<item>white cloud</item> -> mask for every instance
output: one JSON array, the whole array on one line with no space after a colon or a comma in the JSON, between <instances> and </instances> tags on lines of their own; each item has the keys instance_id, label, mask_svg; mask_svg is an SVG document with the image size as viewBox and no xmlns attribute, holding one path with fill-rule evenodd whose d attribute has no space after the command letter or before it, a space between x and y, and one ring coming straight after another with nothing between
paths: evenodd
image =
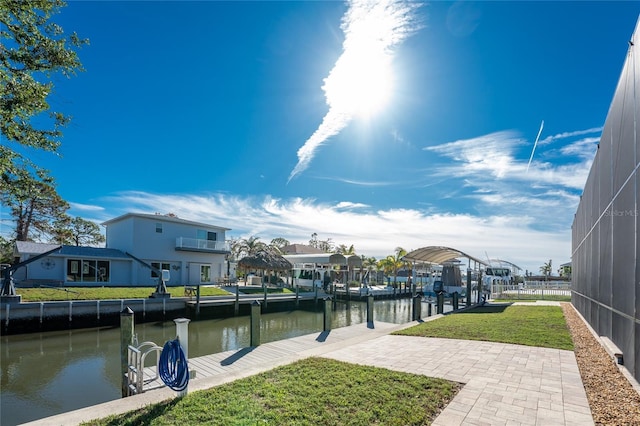
<instances>
[{"instance_id":1,"label":"white cloud","mask_svg":"<svg viewBox=\"0 0 640 426\"><path fill-rule=\"evenodd\" d=\"M432 245L453 247L481 259L488 257L507 260L533 272L550 259L557 265L570 260L571 221L593 157L585 152L597 141L590 136L544 153L555 161L532 161L530 171L526 173L528 154L525 141L515 131L502 131L479 137L446 143L425 149L444 157L445 161L431 163L427 173L430 180L440 183L428 191L444 190L456 206L464 205L464 212L447 213L430 203L424 208L398 208L378 209L366 204L345 200L332 203L320 202L312 198L297 198L281 199L268 196L234 196L220 193L201 195L163 195L140 192L119 193L104 202L118 207L101 213L113 217L127 212L174 213L179 217L230 228L229 237L244 238L256 235L266 242L280 236L294 243L306 243L314 232L322 239L330 238L336 244L354 245L359 254L381 258L392 253L397 246L410 250ZM438 194L440 205L448 199ZM449 179L455 183L455 188L448 189ZM524 159L515 157L519 149Z\"/></svg>"},{"instance_id":2,"label":"white cloud","mask_svg":"<svg viewBox=\"0 0 640 426\"><path fill-rule=\"evenodd\" d=\"M399 0L350 0L348 9L342 19L341 29L344 33L343 52L325 80L322 87L329 109L318 128L297 152L298 162L289 176L289 181L307 168L314 157L317 149L330 138L341 132L352 120L355 116L377 104L382 104L390 88L392 77L390 69L395 47L418 28L415 25L415 9L420 5L414 2Z\"/></svg>"},{"instance_id":3,"label":"white cloud","mask_svg":"<svg viewBox=\"0 0 640 426\"><path fill-rule=\"evenodd\" d=\"M594 157L597 147L601 137L591 137L579 140L569 144L561 148L560 151L563 155L573 155L592 160Z\"/></svg>"},{"instance_id":4,"label":"white cloud","mask_svg":"<svg viewBox=\"0 0 640 426\"><path fill-rule=\"evenodd\" d=\"M466 211L472 211L480 216L518 218L523 226L522 236L534 229L553 236L564 235L561 239L553 242L568 247L570 243L570 229L583 187L589 172L595 152L595 144L599 138L587 137L541 154L547 161L535 160L527 173L527 159L530 153L520 148L528 144L515 131L502 131L474 138L445 143L425 149L452 161L436 161L429 175L444 178L443 186L461 200L465 200ZM555 141L595 132L599 129L589 129L584 131L568 132L555 136ZM541 233L535 232L523 239L523 244L530 245ZM555 262L563 262L569 260L568 252L564 259L556 257ZM518 263L507 256L501 258ZM555 240L551 236L548 246ZM523 158L515 157L518 151Z\"/></svg>"},{"instance_id":5,"label":"white cloud","mask_svg":"<svg viewBox=\"0 0 640 426\"><path fill-rule=\"evenodd\" d=\"M512 153L515 146L525 143L514 131L502 131L474 138L446 143L424 148L455 160L458 164L440 169L440 175L449 175L453 173L457 176L462 176L488 173L498 178L505 178L508 174L521 173L524 169L523 165L515 162Z\"/></svg>"},{"instance_id":6,"label":"white cloud","mask_svg":"<svg viewBox=\"0 0 640 426\"><path fill-rule=\"evenodd\" d=\"M604 127L598 127L596 128L592 128L588 129L569 132L565 132L550 136L547 137L538 142L542 145L548 144L552 142L557 140L564 139L587 134L601 133Z\"/></svg>"},{"instance_id":7,"label":"white cloud","mask_svg":"<svg viewBox=\"0 0 640 426\"><path fill-rule=\"evenodd\" d=\"M527 143L515 131L502 131L478 137L423 148L454 160L454 164L448 163L436 168L431 175L464 178L468 184L479 185L485 185L490 181L507 181L513 183L545 184L582 190L592 162L595 151L590 149L584 149L596 140L595 138L584 139L562 149L561 153L566 157L562 159L563 164L556 164L533 160L527 173L527 161L518 159L513 154L516 147ZM572 132L573 136L581 132Z\"/></svg>"},{"instance_id":8,"label":"white cloud","mask_svg":"<svg viewBox=\"0 0 640 426\"><path fill-rule=\"evenodd\" d=\"M551 257L558 264L568 260L570 255L570 231L554 232L533 229L539 219L525 210L519 214L504 214L499 211L487 217L465 214L446 214L414 209L397 209L375 210L365 205L343 201L335 204L318 202L312 199L294 198L283 200L266 196L262 198L229 196L221 194L199 195L163 195L140 192L125 192L105 200L118 206L120 211L114 212L111 218L126 212L161 213L171 212L182 218L230 228L229 237L244 238L255 235L268 242L277 237L283 237L294 243L307 243L314 232L322 239L331 238L334 243L355 246L358 254L381 258L393 253L397 246L410 250L432 245L453 247L483 260L486 251L491 258L501 258L536 272L541 265Z\"/></svg>"},{"instance_id":9,"label":"white cloud","mask_svg":"<svg viewBox=\"0 0 640 426\"><path fill-rule=\"evenodd\" d=\"M70 209L83 212L99 212L104 211L104 207L96 205L91 205L78 203L70 202L69 205L70 205Z\"/></svg>"}]
</instances>

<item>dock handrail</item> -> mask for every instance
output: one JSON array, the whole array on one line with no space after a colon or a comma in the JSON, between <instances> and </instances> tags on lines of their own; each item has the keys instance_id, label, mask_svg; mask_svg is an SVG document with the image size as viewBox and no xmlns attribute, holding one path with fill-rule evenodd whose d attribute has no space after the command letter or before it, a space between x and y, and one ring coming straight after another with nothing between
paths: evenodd
<instances>
[{"instance_id":1,"label":"dock handrail","mask_svg":"<svg viewBox=\"0 0 640 426\"><path fill-rule=\"evenodd\" d=\"M128 345L128 368L127 370L128 396L143 393L145 383L153 382L159 378L158 367L160 355L162 348L153 342L146 341L136 346ZM147 355L153 352L156 352L155 372L155 376L145 380L144 375L145 362Z\"/></svg>"}]
</instances>

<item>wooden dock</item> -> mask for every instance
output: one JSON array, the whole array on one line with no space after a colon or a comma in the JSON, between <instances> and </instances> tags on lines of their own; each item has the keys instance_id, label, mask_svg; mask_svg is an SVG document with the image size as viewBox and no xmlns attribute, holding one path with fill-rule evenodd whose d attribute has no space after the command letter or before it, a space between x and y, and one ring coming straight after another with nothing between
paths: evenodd
<instances>
[{"instance_id":1,"label":"wooden dock","mask_svg":"<svg viewBox=\"0 0 640 426\"><path fill-rule=\"evenodd\" d=\"M214 386L252 375L311 356L318 356L331 351L339 349L347 345L369 340L415 324L393 324L381 322L376 322L373 324L363 323L335 329L327 332L321 331L314 333L283 340L265 343L255 347L249 347L188 359L189 370L195 373L195 377L189 382L189 390L205 389ZM151 380L156 376L156 367L148 367L144 369L145 377L144 393L165 387L160 379Z\"/></svg>"}]
</instances>

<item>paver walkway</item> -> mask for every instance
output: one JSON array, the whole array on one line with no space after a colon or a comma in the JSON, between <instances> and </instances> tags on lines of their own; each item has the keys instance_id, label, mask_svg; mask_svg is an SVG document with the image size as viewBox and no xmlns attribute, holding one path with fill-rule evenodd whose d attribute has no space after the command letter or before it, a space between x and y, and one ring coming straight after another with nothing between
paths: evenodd
<instances>
[{"instance_id":1,"label":"paver walkway","mask_svg":"<svg viewBox=\"0 0 640 426\"><path fill-rule=\"evenodd\" d=\"M415 322L401 325L375 322L373 326L361 324L264 344L257 347L224 352L194 359L191 367L204 373L204 368L210 369L211 376L196 378L189 383L189 391L209 388L311 356L321 356L338 360L443 378L464 383L464 387L435 421L433 425L592 425L593 421L574 355L571 351L495 343L449 339L399 336L389 335L393 331L412 326ZM174 397L177 393L164 388L127 398L117 400L43 419L30 423L34 425L67 425L137 409L145 405Z\"/></svg>"}]
</instances>

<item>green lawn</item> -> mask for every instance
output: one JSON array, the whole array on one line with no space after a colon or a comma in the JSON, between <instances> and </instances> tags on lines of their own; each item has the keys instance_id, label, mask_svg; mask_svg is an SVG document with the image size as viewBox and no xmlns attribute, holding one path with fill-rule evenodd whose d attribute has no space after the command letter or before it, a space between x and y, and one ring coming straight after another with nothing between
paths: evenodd
<instances>
[{"instance_id":1,"label":"green lawn","mask_svg":"<svg viewBox=\"0 0 640 426\"><path fill-rule=\"evenodd\" d=\"M560 307L552 306L510 306L506 305L498 306L487 305L463 312L449 315L434 321L425 322L410 328L399 331L393 334L428 337L437 337L509 343L569 350L573 350L573 342Z\"/></svg>"},{"instance_id":2,"label":"green lawn","mask_svg":"<svg viewBox=\"0 0 640 426\"><path fill-rule=\"evenodd\" d=\"M93 300L116 299L124 299L147 298L155 291L155 287L97 287L93 288L83 287L51 288L19 288L15 291L21 295L24 302L56 301L71 300ZM217 287L203 287L201 289L201 296L214 296L229 295L230 293ZM168 287L168 292L174 297L184 297L184 286L178 287Z\"/></svg>"},{"instance_id":3,"label":"green lawn","mask_svg":"<svg viewBox=\"0 0 640 426\"><path fill-rule=\"evenodd\" d=\"M430 424L436 416L453 398L460 388L460 384L440 379L366 366L362 366L321 358L309 358L250 377L206 390L191 393L184 397L145 407L135 411L83 424L100 425L291 425L420 425Z\"/></svg>"}]
</instances>

